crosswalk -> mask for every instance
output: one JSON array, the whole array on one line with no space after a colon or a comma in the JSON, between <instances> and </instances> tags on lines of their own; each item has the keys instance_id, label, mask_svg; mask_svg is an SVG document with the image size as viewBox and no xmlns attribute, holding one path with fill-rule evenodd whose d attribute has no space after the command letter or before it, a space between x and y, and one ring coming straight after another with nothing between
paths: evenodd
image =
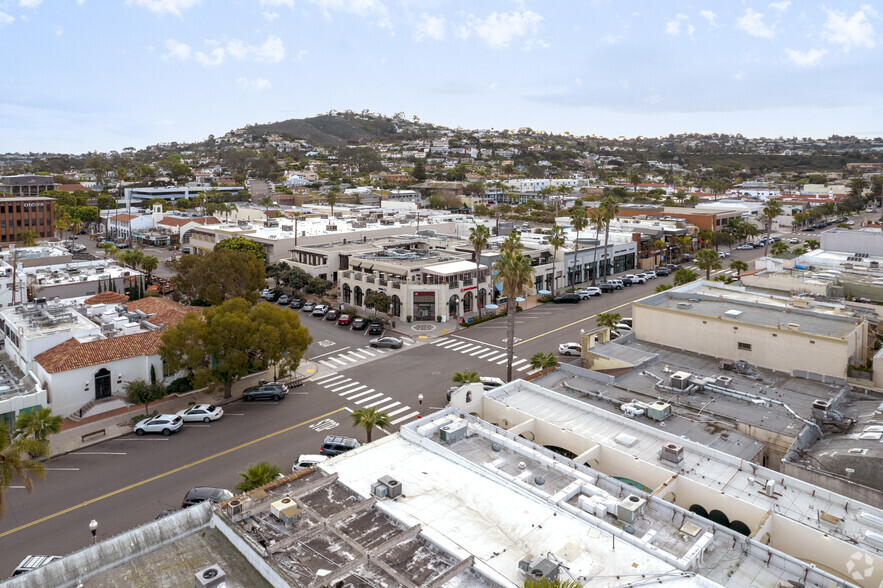
<instances>
[{"instance_id":1,"label":"crosswalk","mask_svg":"<svg viewBox=\"0 0 883 588\"><path fill-rule=\"evenodd\" d=\"M713 276L721 275L726 276L736 276L739 272L733 269L726 269L718 271L712 271ZM683 269L688 269L694 271L702 277L704 278L705 270L695 265L688 265L683 267Z\"/></svg>"},{"instance_id":2,"label":"crosswalk","mask_svg":"<svg viewBox=\"0 0 883 588\"><path fill-rule=\"evenodd\" d=\"M323 356L315 361L330 369L336 370L349 367L368 360L377 359L384 355L398 351L398 350L387 348L375 348L368 346L355 349L346 348L337 354ZM403 349L408 346L413 345L414 341L407 339L403 339Z\"/></svg>"},{"instance_id":3,"label":"crosswalk","mask_svg":"<svg viewBox=\"0 0 883 588\"><path fill-rule=\"evenodd\" d=\"M375 408L379 411L386 413L390 419L390 425L395 426L420 416L420 411L413 410L410 406L404 405L383 393L344 375L336 373L328 373L310 381L323 387L331 393L335 393L344 398L347 402L359 408Z\"/></svg>"},{"instance_id":4,"label":"crosswalk","mask_svg":"<svg viewBox=\"0 0 883 588\"><path fill-rule=\"evenodd\" d=\"M453 336L454 337L444 337L433 340L431 344L448 351L455 351L471 357L484 360L497 365L505 365L507 361L507 354L505 349ZM532 370L528 359L513 356L513 371L518 372L526 372L528 376L540 370Z\"/></svg>"}]
</instances>

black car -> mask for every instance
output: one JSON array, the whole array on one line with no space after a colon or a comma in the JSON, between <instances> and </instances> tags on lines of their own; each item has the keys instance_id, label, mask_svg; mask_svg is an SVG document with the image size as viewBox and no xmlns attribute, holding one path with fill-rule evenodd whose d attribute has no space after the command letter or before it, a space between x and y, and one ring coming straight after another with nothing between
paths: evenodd
<instances>
[{"instance_id":1,"label":"black car","mask_svg":"<svg viewBox=\"0 0 883 588\"><path fill-rule=\"evenodd\" d=\"M305 303L306 303L306 299L302 298L294 298L291 303L290 306L291 308L298 309L302 308Z\"/></svg>"},{"instance_id":2,"label":"black car","mask_svg":"<svg viewBox=\"0 0 883 588\"><path fill-rule=\"evenodd\" d=\"M603 293L610 293L615 291L615 287L611 284L610 283L602 282L598 286Z\"/></svg>"},{"instance_id":3,"label":"black car","mask_svg":"<svg viewBox=\"0 0 883 588\"><path fill-rule=\"evenodd\" d=\"M225 489L208 487L195 487L188 491L185 496L182 503L182 509L208 500L214 502L222 502L235 496L233 493Z\"/></svg>"},{"instance_id":4,"label":"black car","mask_svg":"<svg viewBox=\"0 0 883 588\"><path fill-rule=\"evenodd\" d=\"M384 330L382 323L378 322L371 322L368 328L368 335L381 335Z\"/></svg>"},{"instance_id":5,"label":"black car","mask_svg":"<svg viewBox=\"0 0 883 588\"><path fill-rule=\"evenodd\" d=\"M366 318L356 317L352 322L352 330L364 330L368 325L368 321Z\"/></svg>"},{"instance_id":6,"label":"black car","mask_svg":"<svg viewBox=\"0 0 883 588\"><path fill-rule=\"evenodd\" d=\"M655 270L656 275L659 276L667 276L671 274L672 270L667 267L661 266Z\"/></svg>"},{"instance_id":7,"label":"black car","mask_svg":"<svg viewBox=\"0 0 883 588\"><path fill-rule=\"evenodd\" d=\"M562 294L557 297L553 298L552 303L578 303L581 301L581 297L576 294Z\"/></svg>"},{"instance_id":8,"label":"black car","mask_svg":"<svg viewBox=\"0 0 883 588\"><path fill-rule=\"evenodd\" d=\"M270 302L274 302L278 300L282 294L283 294L281 290L271 290L271 291L266 298L266 300Z\"/></svg>"},{"instance_id":9,"label":"black car","mask_svg":"<svg viewBox=\"0 0 883 588\"><path fill-rule=\"evenodd\" d=\"M331 309L325 315L324 320L329 321L335 321L339 318L340 314L339 310Z\"/></svg>"},{"instance_id":10,"label":"black car","mask_svg":"<svg viewBox=\"0 0 883 588\"><path fill-rule=\"evenodd\" d=\"M335 456L358 447L362 445L357 439L339 436L334 436L330 435L325 437L323 444L320 450L320 455L331 456Z\"/></svg>"},{"instance_id":11,"label":"black car","mask_svg":"<svg viewBox=\"0 0 883 588\"><path fill-rule=\"evenodd\" d=\"M279 401L287 394L288 388L285 384L273 383L268 384L263 384L246 388L243 392L243 401L260 400L268 400Z\"/></svg>"}]
</instances>

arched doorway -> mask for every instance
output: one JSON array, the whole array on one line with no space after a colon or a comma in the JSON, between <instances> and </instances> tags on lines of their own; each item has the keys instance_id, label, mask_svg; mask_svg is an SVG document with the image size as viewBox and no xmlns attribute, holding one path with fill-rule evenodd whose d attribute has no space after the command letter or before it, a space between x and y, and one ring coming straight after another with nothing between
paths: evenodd
<instances>
[{"instance_id":1,"label":"arched doorway","mask_svg":"<svg viewBox=\"0 0 883 588\"><path fill-rule=\"evenodd\" d=\"M452 295L449 300L449 316L454 317L458 316L459 299L459 295Z\"/></svg>"},{"instance_id":2,"label":"arched doorway","mask_svg":"<svg viewBox=\"0 0 883 588\"><path fill-rule=\"evenodd\" d=\"M112 393L111 380L111 372L105 368L103 368L96 372L94 379L95 389L95 400L110 397Z\"/></svg>"},{"instance_id":3,"label":"arched doorway","mask_svg":"<svg viewBox=\"0 0 883 588\"><path fill-rule=\"evenodd\" d=\"M391 314L394 316L401 317L401 299L396 295L391 296Z\"/></svg>"},{"instance_id":4,"label":"arched doorway","mask_svg":"<svg viewBox=\"0 0 883 588\"><path fill-rule=\"evenodd\" d=\"M478 307L483 308L487 303L487 295L486 290L483 288L478 291Z\"/></svg>"},{"instance_id":5,"label":"arched doorway","mask_svg":"<svg viewBox=\"0 0 883 588\"><path fill-rule=\"evenodd\" d=\"M355 306L363 306L363 294L362 290L360 286L356 286L354 290L354 302Z\"/></svg>"},{"instance_id":6,"label":"arched doorway","mask_svg":"<svg viewBox=\"0 0 883 588\"><path fill-rule=\"evenodd\" d=\"M352 290L348 284L344 284L342 289L342 293L343 303L348 304L351 302Z\"/></svg>"},{"instance_id":7,"label":"arched doorway","mask_svg":"<svg viewBox=\"0 0 883 588\"><path fill-rule=\"evenodd\" d=\"M463 298L463 313L470 312L473 310L473 304L474 296L471 291L465 294Z\"/></svg>"}]
</instances>

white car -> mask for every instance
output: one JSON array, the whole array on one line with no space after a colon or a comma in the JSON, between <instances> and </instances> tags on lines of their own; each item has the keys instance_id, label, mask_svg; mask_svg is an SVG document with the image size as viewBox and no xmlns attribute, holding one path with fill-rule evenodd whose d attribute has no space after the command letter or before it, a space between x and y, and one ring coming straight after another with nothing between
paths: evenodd
<instances>
[{"instance_id":1,"label":"white car","mask_svg":"<svg viewBox=\"0 0 883 588\"><path fill-rule=\"evenodd\" d=\"M176 414L161 414L151 418L145 419L137 423L134 428L134 432L139 436L149 433L160 433L168 437L171 433L179 431L183 425L183 419Z\"/></svg>"},{"instance_id":2,"label":"white car","mask_svg":"<svg viewBox=\"0 0 883 588\"><path fill-rule=\"evenodd\" d=\"M482 376L479 378L486 392L488 391L501 386L505 384L506 382L500 378L494 377L488 377Z\"/></svg>"},{"instance_id":3,"label":"white car","mask_svg":"<svg viewBox=\"0 0 883 588\"><path fill-rule=\"evenodd\" d=\"M632 329L630 325L625 323L620 322L622 323L617 323L614 327L615 330L621 332L625 332L627 333L632 331Z\"/></svg>"},{"instance_id":4,"label":"white car","mask_svg":"<svg viewBox=\"0 0 883 588\"><path fill-rule=\"evenodd\" d=\"M654 270L647 270L643 272L643 275L648 279L653 279L657 277L657 275Z\"/></svg>"},{"instance_id":5,"label":"white car","mask_svg":"<svg viewBox=\"0 0 883 588\"><path fill-rule=\"evenodd\" d=\"M796 244L800 243L800 240L797 238L792 238L788 240L789 244Z\"/></svg>"},{"instance_id":6,"label":"white car","mask_svg":"<svg viewBox=\"0 0 883 588\"><path fill-rule=\"evenodd\" d=\"M260 297L263 299L266 299L270 297L272 293L272 290L268 288L265 288L261 293Z\"/></svg>"},{"instance_id":7,"label":"white car","mask_svg":"<svg viewBox=\"0 0 883 588\"><path fill-rule=\"evenodd\" d=\"M738 250L753 250L754 248L755 247L751 244L747 243L737 247Z\"/></svg>"},{"instance_id":8,"label":"white car","mask_svg":"<svg viewBox=\"0 0 883 588\"><path fill-rule=\"evenodd\" d=\"M719 251L718 254L719 258L722 259L728 258L730 257L730 253L726 251Z\"/></svg>"},{"instance_id":9,"label":"white car","mask_svg":"<svg viewBox=\"0 0 883 588\"><path fill-rule=\"evenodd\" d=\"M633 318L631 317L622 317L619 322L622 324L626 325L630 329L632 329L633 325Z\"/></svg>"},{"instance_id":10,"label":"white car","mask_svg":"<svg viewBox=\"0 0 883 588\"><path fill-rule=\"evenodd\" d=\"M647 282L647 278L642 274L630 274L625 276L626 279L630 280L633 284L638 283L643 284Z\"/></svg>"},{"instance_id":11,"label":"white car","mask_svg":"<svg viewBox=\"0 0 883 588\"><path fill-rule=\"evenodd\" d=\"M224 415L223 408L208 404L198 404L187 409L183 409L175 414L181 417L184 422L201 422L208 423L212 421L220 419Z\"/></svg>"},{"instance_id":12,"label":"white car","mask_svg":"<svg viewBox=\"0 0 883 588\"><path fill-rule=\"evenodd\" d=\"M600 296L602 293L601 289L597 287L587 287L582 289L575 291L575 294L579 295L581 299L587 299L592 296Z\"/></svg>"},{"instance_id":13,"label":"white car","mask_svg":"<svg viewBox=\"0 0 883 588\"><path fill-rule=\"evenodd\" d=\"M304 454L299 456L292 468L292 472L296 472L304 469L311 468L327 460L329 456L314 454Z\"/></svg>"},{"instance_id":14,"label":"white car","mask_svg":"<svg viewBox=\"0 0 883 588\"><path fill-rule=\"evenodd\" d=\"M845 223L849 226L854 226L855 224L855 222L851 220L850 220Z\"/></svg>"},{"instance_id":15,"label":"white car","mask_svg":"<svg viewBox=\"0 0 883 588\"><path fill-rule=\"evenodd\" d=\"M570 342L561 344L558 347L559 354L567 356L576 355L581 355L581 345L578 343Z\"/></svg>"},{"instance_id":16,"label":"white car","mask_svg":"<svg viewBox=\"0 0 883 588\"><path fill-rule=\"evenodd\" d=\"M312 316L323 316L329 312L329 306L321 304L315 306L312 311Z\"/></svg>"}]
</instances>

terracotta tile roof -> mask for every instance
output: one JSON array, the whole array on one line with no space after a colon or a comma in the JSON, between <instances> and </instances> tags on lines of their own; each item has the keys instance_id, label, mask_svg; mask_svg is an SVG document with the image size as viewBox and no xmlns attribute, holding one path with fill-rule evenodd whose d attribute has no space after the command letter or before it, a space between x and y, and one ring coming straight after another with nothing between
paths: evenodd
<instances>
[{"instance_id":1,"label":"terracotta tile roof","mask_svg":"<svg viewBox=\"0 0 883 588\"><path fill-rule=\"evenodd\" d=\"M123 294L110 291L103 291L85 300L84 304L88 305L109 304L117 304L121 302L128 301L129 297Z\"/></svg>"},{"instance_id":2,"label":"terracotta tile roof","mask_svg":"<svg viewBox=\"0 0 883 588\"><path fill-rule=\"evenodd\" d=\"M109 219L116 220L119 222L127 222L138 217L134 215L122 213L111 217Z\"/></svg>"},{"instance_id":3,"label":"terracotta tile roof","mask_svg":"<svg viewBox=\"0 0 883 588\"><path fill-rule=\"evenodd\" d=\"M214 216L206 216L204 217L193 217L189 218L171 217L165 217L157 223L161 225L179 227L191 222L204 225L215 224L219 224L222 222Z\"/></svg>"},{"instance_id":4,"label":"terracotta tile roof","mask_svg":"<svg viewBox=\"0 0 883 588\"><path fill-rule=\"evenodd\" d=\"M148 321L154 325L166 327L174 326L184 318L186 314L197 309L183 305L167 298L161 297L147 297L135 301L129 302L126 305L130 312L139 310L148 315Z\"/></svg>"},{"instance_id":5,"label":"terracotta tile roof","mask_svg":"<svg viewBox=\"0 0 883 588\"><path fill-rule=\"evenodd\" d=\"M154 330L140 333L109 338L84 343L72 338L38 355L34 359L49 373L56 373L118 360L145 355L153 355L158 353L161 340L162 330Z\"/></svg>"}]
</instances>

